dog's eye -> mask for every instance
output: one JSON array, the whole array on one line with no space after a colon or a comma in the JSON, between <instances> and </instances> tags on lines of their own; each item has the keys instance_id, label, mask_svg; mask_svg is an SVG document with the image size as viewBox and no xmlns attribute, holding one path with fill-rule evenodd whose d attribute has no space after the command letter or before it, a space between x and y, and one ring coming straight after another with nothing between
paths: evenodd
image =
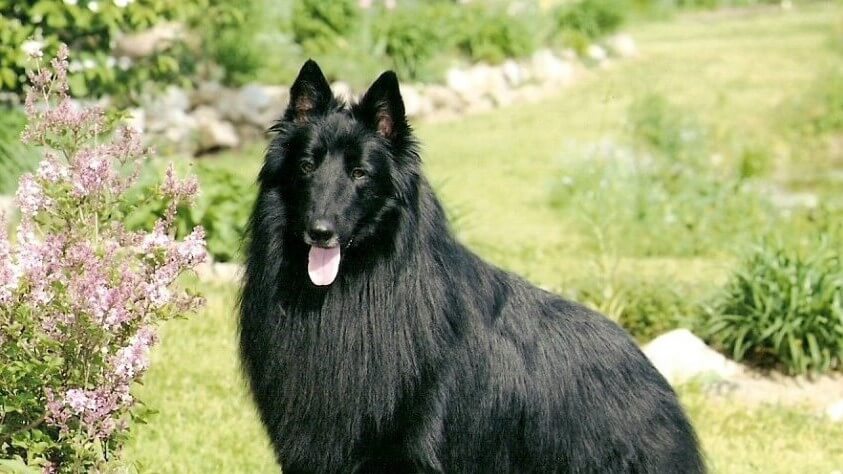
<instances>
[{"instance_id":1,"label":"dog's eye","mask_svg":"<svg viewBox=\"0 0 843 474\"><path fill-rule=\"evenodd\" d=\"M367 174L365 170L361 168L356 168L352 170L351 174L352 178L357 179L361 179L367 176Z\"/></svg>"},{"instance_id":2,"label":"dog's eye","mask_svg":"<svg viewBox=\"0 0 843 474\"><path fill-rule=\"evenodd\" d=\"M307 161L302 161L300 164L300 168L303 173L308 174L314 171L314 166L311 162Z\"/></svg>"}]
</instances>

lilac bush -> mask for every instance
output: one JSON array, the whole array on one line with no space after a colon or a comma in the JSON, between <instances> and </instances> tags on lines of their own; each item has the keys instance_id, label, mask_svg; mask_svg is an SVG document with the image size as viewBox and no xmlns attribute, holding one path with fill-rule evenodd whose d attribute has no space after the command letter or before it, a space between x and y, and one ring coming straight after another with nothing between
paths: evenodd
<instances>
[{"instance_id":1,"label":"lilac bush","mask_svg":"<svg viewBox=\"0 0 843 474\"><path fill-rule=\"evenodd\" d=\"M67 81L68 51L64 45L49 65L42 64L39 51L32 51L36 66L30 74L31 85L24 104L29 121L21 139L45 151L37 172L21 176L16 197L21 216L10 240L5 217L0 217L0 440L0 470L36 468L48 472L93 472L109 470L116 465L131 419L143 416L142 406L130 390L148 368L150 348L155 342L158 322L193 312L203 300L177 284L177 277L206 259L204 232L199 226L181 242L173 238L176 213L181 204L189 204L199 191L196 178L178 179L171 166L154 194L138 198L164 201L166 210L150 231L130 231L122 224L123 210L133 206L125 201L139 174L143 159L148 156L135 129L119 126L119 121L94 107L81 107L69 98Z\"/></svg>"}]
</instances>

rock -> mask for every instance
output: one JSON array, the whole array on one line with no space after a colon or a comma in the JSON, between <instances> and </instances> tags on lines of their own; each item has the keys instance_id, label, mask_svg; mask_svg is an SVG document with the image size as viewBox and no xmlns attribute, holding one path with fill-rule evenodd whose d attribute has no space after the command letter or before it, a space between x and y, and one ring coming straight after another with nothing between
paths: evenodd
<instances>
[{"instance_id":1,"label":"rock","mask_svg":"<svg viewBox=\"0 0 843 474\"><path fill-rule=\"evenodd\" d=\"M446 83L447 87L462 97L469 97L478 95L473 89L473 83L471 75L467 71L457 68L451 68L446 73Z\"/></svg>"},{"instance_id":2,"label":"rock","mask_svg":"<svg viewBox=\"0 0 843 474\"><path fill-rule=\"evenodd\" d=\"M828 406L825 411L826 416L832 421L837 422L843 422L843 399L841 399Z\"/></svg>"},{"instance_id":3,"label":"rock","mask_svg":"<svg viewBox=\"0 0 843 474\"><path fill-rule=\"evenodd\" d=\"M218 281L229 282L237 282L240 278L242 274L242 266L239 264L231 262L219 262L213 264L213 272L214 276Z\"/></svg>"},{"instance_id":4,"label":"rock","mask_svg":"<svg viewBox=\"0 0 843 474\"><path fill-rule=\"evenodd\" d=\"M511 88L505 87L499 87L491 92L490 97L492 101L496 107L502 107L510 105L515 102L516 97Z\"/></svg>"},{"instance_id":5,"label":"rock","mask_svg":"<svg viewBox=\"0 0 843 474\"><path fill-rule=\"evenodd\" d=\"M509 59L502 64L501 68L503 76L510 87L519 87L526 81L527 75L524 68L517 62L515 60Z\"/></svg>"},{"instance_id":6,"label":"rock","mask_svg":"<svg viewBox=\"0 0 843 474\"><path fill-rule=\"evenodd\" d=\"M612 36L606 40L606 44L609 50L615 55L622 58L635 57L638 53L637 47L633 38L627 34L618 34Z\"/></svg>"},{"instance_id":7,"label":"rock","mask_svg":"<svg viewBox=\"0 0 843 474\"><path fill-rule=\"evenodd\" d=\"M469 103L465 109L465 114L477 114L487 112L495 108L495 104L491 98L487 96L477 98Z\"/></svg>"},{"instance_id":8,"label":"rock","mask_svg":"<svg viewBox=\"0 0 843 474\"><path fill-rule=\"evenodd\" d=\"M599 64L601 64L608 59L608 54L605 48L596 44L592 44L588 46L586 52L586 56L593 61Z\"/></svg>"},{"instance_id":9,"label":"rock","mask_svg":"<svg viewBox=\"0 0 843 474\"><path fill-rule=\"evenodd\" d=\"M214 263L209 256L209 258L195 266L194 269L199 280L203 282L212 281L214 278Z\"/></svg>"},{"instance_id":10,"label":"rock","mask_svg":"<svg viewBox=\"0 0 843 474\"><path fill-rule=\"evenodd\" d=\"M461 111L464 107L465 101L452 88L440 85L430 85L424 88L424 94L430 102L433 111Z\"/></svg>"},{"instance_id":11,"label":"rock","mask_svg":"<svg viewBox=\"0 0 843 474\"><path fill-rule=\"evenodd\" d=\"M535 77L540 80L552 82L567 83L573 78L573 66L568 62L555 56L550 50L542 49L534 53L531 58L531 66Z\"/></svg>"},{"instance_id":12,"label":"rock","mask_svg":"<svg viewBox=\"0 0 843 474\"><path fill-rule=\"evenodd\" d=\"M238 90L222 88L213 106L218 110L222 118L236 124L247 123L265 129L269 127L273 121L282 115L285 107L288 95L287 88L282 86L270 86L254 84L249 84Z\"/></svg>"},{"instance_id":13,"label":"rock","mask_svg":"<svg viewBox=\"0 0 843 474\"><path fill-rule=\"evenodd\" d=\"M331 84L331 88L335 95L341 98L347 102L351 102L356 97L350 85L347 83L340 81L338 81Z\"/></svg>"},{"instance_id":14,"label":"rock","mask_svg":"<svg viewBox=\"0 0 843 474\"><path fill-rule=\"evenodd\" d=\"M198 151L206 151L237 147L240 143L238 135L233 125L229 122L222 120L216 110L207 106L201 106L195 110L192 114L196 122L196 126L198 135Z\"/></svg>"},{"instance_id":15,"label":"rock","mask_svg":"<svg viewBox=\"0 0 843 474\"><path fill-rule=\"evenodd\" d=\"M240 264L231 262L215 262L208 260L195 267L196 274L201 281L206 282L212 281L219 282L237 282L242 274L242 267Z\"/></svg>"},{"instance_id":16,"label":"rock","mask_svg":"<svg viewBox=\"0 0 843 474\"><path fill-rule=\"evenodd\" d=\"M432 107L428 98L422 95L418 88L410 84L400 84L400 91L405 107L405 112L408 117L418 117L429 113Z\"/></svg>"},{"instance_id":17,"label":"rock","mask_svg":"<svg viewBox=\"0 0 843 474\"><path fill-rule=\"evenodd\" d=\"M144 31L121 36L116 39L112 55L118 57L127 57L131 59L138 59L147 57L167 49L177 42L185 38L185 29L183 24L176 22L165 22L156 25L149 29Z\"/></svg>"},{"instance_id":18,"label":"rock","mask_svg":"<svg viewBox=\"0 0 843 474\"><path fill-rule=\"evenodd\" d=\"M208 81L204 82L201 82L191 96L191 100L194 107L202 105L211 105L217 102L223 93L224 87L219 82L213 81Z\"/></svg>"},{"instance_id":19,"label":"rock","mask_svg":"<svg viewBox=\"0 0 843 474\"><path fill-rule=\"evenodd\" d=\"M700 339L686 329L677 329L661 335L643 347L643 351L654 365L664 377L673 383L685 381L699 375L712 374L722 378L732 377L743 372L743 368L738 364L727 359L722 355L710 348Z\"/></svg>"},{"instance_id":20,"label":"rock","mask_svg":"<svg viewBox=\"0 0 843 474\"><path fill-rule=\"evenodd\" d=\"M777 207L786 210L791 210L801 208L813 209L818 207L820 201L819 196L815 193L807 191L801 192L793 192L782 189L776 189L775 192L769 194L770 201Z\"/></svg>"},{"instance_id":21,"label":"rock","mask_svg":"<svg viewBox=\"0 0 843 474\"><path fill-rule=\"evenodd\" d=\"M559 55L562 59L570 62L575 61L578 59L578 55L576 51L572 48L567 48L562 50L562 51Z\"/></svg>"},{"instance_id":22,"label":"rock","mask_svg":"<svg viewBox=\"0 0 843 474\"><path fill-rule=\"evenodd\" d=\"M184 110L177 106L169 108L161 102L145 108L146 119L145 123L148 141L155 145L160 154L187 154L191 156L196 152L198 145L196 134L196 120Z\"/></svg>"},{"instance_id":23,"label":"rock","mask_svg":"<svg viewBox=\"0 0 843 474\"><path fill-rule=\"evenodd\" d=\"M170 112L174 110L185 112L190 108L190 99L187 93L183 89L171 85L166 88L163 93L142 100L141 104L146 111L150 120L155 120L156 117L165 116Z\"/></svg>"},{"instance_id":24,"label":"rock","mask_svg":"<svg viewBox=\"0 0 843 474\"><path fill-rule=\"evenodd\" d=\"M220 113L221 117L234 123L241 123L244 119L241 109L239 91L235 89L230 89L224 88L220 91L216 101L212 105Z\"/></svg>"},{"instance_id":25,"label":"rock","mask_svg":"<svg viewBox=\"0 0 843 474\"><path fill-rule=\"evenodd\" d=\"M141 108L131 108L126 111L127 115L126 120L126 125L134 129L139 132L144 133L146 130L146 111Z\"/></svg>"},{"instance_id":26,"label":"rock","mask_svg":"<svg viewBox=\"0 0 843 474\"><path fill-rule=\"evenodd\" d=\"M281 116L284 110L288 96L288 91L286 87L280 86L272 86L249 84L241 89L237 95L239 114L241 120L263 128L267 128L273 120Z\"/></svg>"}]
</instances>

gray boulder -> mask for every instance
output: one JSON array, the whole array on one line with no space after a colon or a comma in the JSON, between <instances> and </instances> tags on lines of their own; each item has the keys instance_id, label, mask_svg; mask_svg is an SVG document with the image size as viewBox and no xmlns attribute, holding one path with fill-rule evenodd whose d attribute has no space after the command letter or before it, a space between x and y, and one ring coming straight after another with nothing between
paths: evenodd
<instances>
[{"instance_id":1,"label":"gray boulder","mask_svg":"<svg viewBox=\"0 0 843 474\"><path fill-rule=\"evenodd\" d=\"M532 56L530 62L533 74L538 80L547 82L560 83L566 83L572 80L574 72L573 66L569 62L558 57L551 51L547 49L543 49L535 52Z\"/></svg>"},{"instance_id":2,"label":"gray boulder","mask_svg":"<svg viewBox=\"0 0 843 474\"><path fill-rule=\"evenodd\" d=\"M664 377L673 383L685 381L703 374L715 376L726 379L743 373L743 367L710 348L699 338L686 329L677 329L661 335L645 345L642 349L645 354Z\"/></svg>"},{"instance_id":3,"label":"gray boulder","mask_svg":"<svg viewBox=\"0 0 843 474\"><path fill-rule=\"evenodd\" d=\"M222 120L216 110L207 106L201 106L195 110L192 114L196 122L198 138L198 151L206 151L237 147L240 143L239 137L233 125L229 122Z\"/></svg>"}]
</instances>

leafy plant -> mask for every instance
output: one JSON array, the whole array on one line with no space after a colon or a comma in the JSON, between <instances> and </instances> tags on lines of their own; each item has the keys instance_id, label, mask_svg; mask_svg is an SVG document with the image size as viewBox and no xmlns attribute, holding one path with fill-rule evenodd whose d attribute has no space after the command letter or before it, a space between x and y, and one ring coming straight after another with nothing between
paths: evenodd
<instances>
[{"instance_id":1,"label":"leafy plant","mask_svg":"<svg viewBox=\"0 0 843 474\"><path fill-rule=\"evenodd\" d=\"M175 238L182 238L190 234L193 228L200 226L206 231L208 251L216 261L231 261L239 258L247 223L256 195L256 189L246 180L227 170L200 163L195 166L194 171L199 178L201 185L201 191L192 206L181 206L174 222ZM127 226L132 229L152 229L157 221L167 213L167 207L159 201L148 200L139 206L136 202L130 209L126 209L128 216L126 220ZM157 188L155 177L160 174L155 168L150 168L144 175L143 181L137 192L138 196L149 195Z\"/></svg>"},{"instance_id":2,"label":"leafy plant","mask_svg":"<svg viewBox=\"0 0 843 474\"><path fill-rule=\"evenodd\" d=\"M132 419L142 421L146 411L132 395L132 387L146 372L158 322L190 313L202 303L200 298L174 284L179 275L201 262L206 254L203 229L195 228L182 242L172 238L171 232L178 205L190 201L198 188L195 179L178 180L170 168L154 194L168 209L151 232L130 232L122 224L121 202L130 206L125 192L135 183L134 165L146 155L137 132L129 128L121 128L98 109L74 107L68 95L68 50L62 45L50 69L36 68L26 100L28 122L22 139L47 151L36 172L22 175L16 197L22 215L14 244L7 239L5 219L0 226L0 462L3 471L31 472L37 468L50 473L105 472L115 468Z\"/></svg>"},{"instance_id":3,"label":"leafy plant","mask_svg":"<svg viewBox=\"0 0 843 474\"><path fill-rule=\"evenodd\" d=\"M581 0L574 3L562 5L555 13L555 21L557 33L573 31L578 32L593 40L614 32L622 25L625 19L625 11L627 7L625 0Z\"/></svg>"},{"instance_id":4,"label":"leafy plant","mask_svg":"<svg viewBox=\"0 0 843 474\"><path fill-rule=\"evenodd\" d=\"M177 42L168 49L155 52L148 56L131 60L112 49L120 37L127 34L144 31L166 22L178 22L190 27L201 22L208 30L215 31L237 20L237 8L217 0L202 0L187 2L176 0L122 0L118 1L88 0L73 1L55 0L22 1L0 0L0 90L22 94L26 77L27 53L32 50L40 50L49 55L54 55L60 42L68 44L77 52L69 68L68 81L74 96L116 95L121 101L130 101L132 95L152 82L169 83L183 82L195 65L194 55L183 42Z\"/></svg>"},{"instance_id":5,"label":"leafy plant","mask_svg":"<svg viewBox=\"0 0 843 474\"><path fill-rule=\"evenodd\" d=\"M667 279L637 279L630 276L623 276L608 282L600 278L576 280L567 291L571 298L597 310L613 319L633 336L638 342L644 343L668 331L681 327L694 329L699 325L699 290Z\"/></svg>"},{"instance_id":6,"label":"leafy plant","mask_svg":"<svg viewBox=\"0 0 843 474\"><path fill-rule=\"evenodd\" d=\"M360 19L360 11L354 0L340 0L328 2L320 0L295 0L291 26L294 38L297 43L301 44L306 52L312 54L324 53L338 47L343 48L347 46L347 38L359 23Z\"/></svg>"},{"instance_id":7,"label":"leafy plant","mask_svg":"<svg viewBox=\"0 0 843 474\"><path fill-rule=\"evenodd\" d=\"M468 6L459 10L451 31L454 36L454 43L459 51L474 61L481 61L493 63L499 63L510 57L521 57L529 55L535 50L536 44L533 28L518 16L509 15L502 10L486 7Z\"/></svg>"},{"instance_id":8,"label":"leafy plant","mask_svg":"<svg viewBox=\"0 0 843 474\"><path fill-rule=\"evenodd\" d=\"M671 160L659 155L647 155L612 142L605 142L584 153L585 157L567 163L564 175L556 182L551 195L551 203L571 222L571 228L589 236L598 228L623 256L693 256L725 252L724 241L734 246L743 239L748 240L767 229L772 223L771 209L763 197L741 181L722 176L701 166ZM600 250L589 246L588 250Z\"/></svg>"},{"instance_id":9,"label":"leafy plant","mask_svg":"<svg viewBox=\"0 0 843 474\"><path fill-rule=\"evenodd\" d=\"M709 318L706 324L706 336L737 361L746 361L762 367L780 369L791 374L820 373L843 368L843 268L839 242L832 241L826 233L800 252L775 240L766 240L747 254L719 296L709 304Z\"/></svg>"},{"instance_id":10,"label":"leafy plant","mask_svg":"<svg viewBox=\"0 0 843 474\"><path fill-rule=\"evenodd\" d=\"M661 159L695 167L703 167L708 164L703 162L707 157L708 149L708 131L689 113L672 104L660 94L649 94L637 99L629 106L628 121L631 138L637 143L644 146L647 150L654 153Z\"/></svg>"},{"instance_id":11,"label":"leafy plant","mask_svg":"<svg viewBox=\"0 0 843 474\"><path fill-rule=\"evenodd\" d=\"M374 21L377 38L376 43L391 62L399 76L408 80L417 80L429 76L429 63L436 54L448 49L447 40L448 24L453 6L444 6L440 4L433 4L399 9Z\"/></svg>"}]
</instances>

